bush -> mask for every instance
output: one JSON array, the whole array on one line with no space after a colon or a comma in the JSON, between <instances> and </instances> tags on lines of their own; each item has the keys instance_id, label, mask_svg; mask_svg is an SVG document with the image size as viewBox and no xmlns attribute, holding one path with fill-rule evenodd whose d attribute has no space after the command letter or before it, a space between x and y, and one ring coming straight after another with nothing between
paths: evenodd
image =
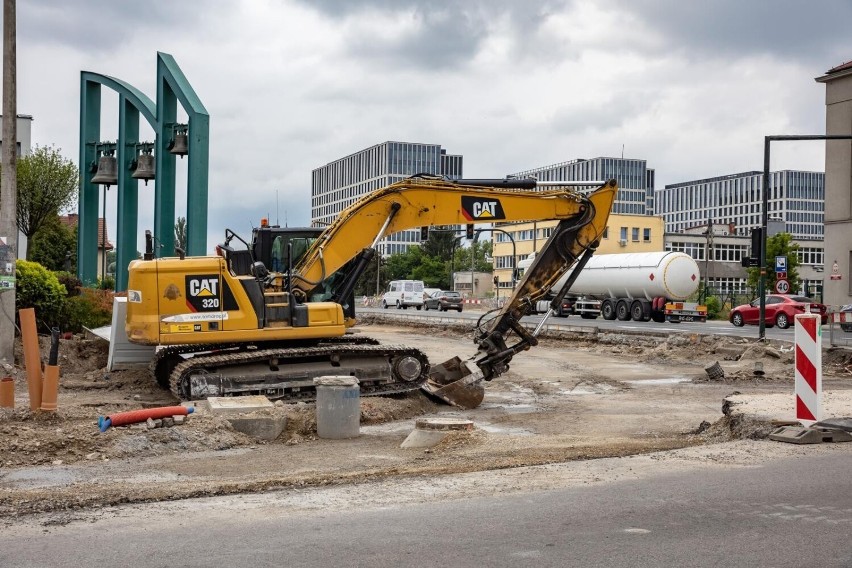
<instances>
[{"instance_id":1,"label":"bush","mask_svg":"<svg viewBox=\"0 0 852 568\"><path fill-rule=\"evenodd\" d=\"M64 302L67 294L66 288L59 281L56 275L37 263L20 259L16 263L16 309L35 308L37 322L48 329L62 323Z\"/></svg>"},{"instance_id":2,"label":"bush","mask_svg":"<svg viewBox=\"0 0 852 568\"><path fill-rule=\"evenodd\" d=\"M716 296L708 296L706 299L705 304L707 308L708 315L708 319L713 320L719 319L722 308L722 303L720 299Z\"/></svg>"},{"instance_id":3,"label":"bush","mask_svg":"<svg viewBox=\"0 0 852 568\"><path fill-rule=\"evenodd\" d=\"M64 307L65 321L63 331L80 332L85 327L90 329L111 324L113 299L114 295L112 291L89 288L82 288L79 295L67 299Z\"/></svg>"},{"instance_id":4,"label":"bush","mask_svg":"<svg viewBox=\"0 0 852 568\"><path fill-rule=\"evenodd\" d=\"M55 273L59 282L64 286L67 292L67 297L79 296L83 284L75 275L64 271L57 271Z\"/></svg>"}]
</instances>

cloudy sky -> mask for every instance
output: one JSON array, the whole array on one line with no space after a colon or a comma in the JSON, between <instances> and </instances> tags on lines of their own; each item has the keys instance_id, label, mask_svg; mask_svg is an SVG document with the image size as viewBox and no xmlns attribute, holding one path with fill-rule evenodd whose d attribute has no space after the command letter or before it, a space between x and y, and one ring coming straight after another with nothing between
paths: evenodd
<instances>
[{"instance_id":1,"label":"cloudy sky","mask_svg":"<svg viewBox=\"0 0 852 568\"><path fill-rule=\"evenodd\" d=\"M179 2L152 0L142 4L109 0L27 0L18 2L18 113L33 115L33 143L60 147L67 158L78 159L79 73L83 69L124 79L156 100L156 51L173 55L211 115L210 209L208 247L222 240L225 227L245 233L266 214L292 226L309 224L311 169L387 139L440 144L449 152L463 154L466 177L501 177L508 173L578 158L617 156L644 159L658 173L656 186L761 168L764 135L824 133L824 86L813 79L852 57L852 1L716 0L705 1L444 0L264 0ZM824 170L822 143L774 144L771 169ZM101 139L116 139L117 97L105 88ZM141 198L140 229L151 228L153 199ZM109 196L107 215L114 238L114 195Z\"/></svg>"}]
</instances>

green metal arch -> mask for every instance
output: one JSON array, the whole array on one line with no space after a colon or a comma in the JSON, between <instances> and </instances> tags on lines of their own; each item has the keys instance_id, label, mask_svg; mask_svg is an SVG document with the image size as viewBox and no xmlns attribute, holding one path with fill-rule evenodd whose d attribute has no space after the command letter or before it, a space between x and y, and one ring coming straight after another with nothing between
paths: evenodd
<instances>
[{"instance_id":1,"label":"green metal arch","mask_svg":"<svg viewBox=\"0 0 852 568\"><path fill-rule=\"evenodd\" d=\"M158 121L157 117L156 106L152 100L146 95L131 85L119 79L109 76L97 73L86 71L81 71L81 83L92 82L108 87L127 99L146 119L152 128L156 131L158 130Z\"/></svg>"},{"instance_id":2,"label":"green metal arch","mask_svg":"<svg viewBox=\"0 0 852 568\"><path fill-rule=\"evenodd\" d=\"M206 247L209 153L209 114L172 56L157 52L157 103L131 85L117 78L88 71L81 71L80 126L80 182L78 236L78 277L86 284L97 282L98 219L99 188L91 182L88 167L98 159L97 145L100 141L101 86L110 88L119 94L119 128L117 145L118 177L117 189L118 195L116 290L125 290L127 286L127 264L135 258L138 220L138 183L130 174L129 165L136 156L136 146L139 142L139 114L143 115L155 132L156 178L154 189L154 234L161 246L155 253L169 255L174 248L175 194L175 155L171 154L168 147L176 121L177 101L181 103L188 116L187 251L190 255L203 255Z\"/></svg>"}]
</instances>

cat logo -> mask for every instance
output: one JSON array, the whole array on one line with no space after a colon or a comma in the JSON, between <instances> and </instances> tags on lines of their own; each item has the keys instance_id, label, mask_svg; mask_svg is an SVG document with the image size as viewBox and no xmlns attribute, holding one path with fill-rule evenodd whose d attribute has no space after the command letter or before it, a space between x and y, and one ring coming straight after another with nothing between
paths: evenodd
<instances>
[{"instance_id":1,"label":"cat logo","mask_svg":"<svg viewBox=\"0 0 852 568\"><path fill-rule=\"evenodd\" d=\"M505 219L505 214L499 200L466 196L462 196L462 212L466 220L470 221L477 220L493 220Z\"/></svg>"},{"instance_id":2,"label":"cat logo","mask_svg":"<svg viewBox=\"0 0 852 568\"><path fill-rule=\"evenodd\" d=\"M213 297L218 296L217 287L218 289L218 277L214 277L210 278L190 278L188 282L189 295L193 297Z\"/></svg>"},{"instance_id":3,"label":"cat logo","mask_svg":"<svg viewBox=\"0 0 852 568\"><path fill-rule=\"evenodd\" d=\"M185 276L185 287L187 294L186 303L188 309L192 312L219 312L221 304L220 299L219 274L208 274L206 275ZM225 290L230 291L226 285Z\"/></svg>"}]
</instances>

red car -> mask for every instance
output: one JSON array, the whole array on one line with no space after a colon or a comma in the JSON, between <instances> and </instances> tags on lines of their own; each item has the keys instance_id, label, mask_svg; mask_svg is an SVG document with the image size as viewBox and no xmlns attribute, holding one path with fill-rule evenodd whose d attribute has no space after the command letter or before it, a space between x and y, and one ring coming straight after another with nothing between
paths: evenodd
<instances>
[{"instance_id":1,"label":"red car","mask_svg":"<svg viewBox=\"0 0 852 568\"><path fill-rule=\"evenodd\" d=\"M802 296L780 295L767 295L765 305L765 321L767 328L776 325L781 329L786 329L793 325L795 320L795 315L806 313L809 309L811 313L820 314L822 324L827 323L828 318L825 305L816 302L809 298ZM756 299L750 303L733 308L729 315L729 321L734 325L739 327L745 324L759 325L760 300Z\"/></svg>"}]
</instances>

